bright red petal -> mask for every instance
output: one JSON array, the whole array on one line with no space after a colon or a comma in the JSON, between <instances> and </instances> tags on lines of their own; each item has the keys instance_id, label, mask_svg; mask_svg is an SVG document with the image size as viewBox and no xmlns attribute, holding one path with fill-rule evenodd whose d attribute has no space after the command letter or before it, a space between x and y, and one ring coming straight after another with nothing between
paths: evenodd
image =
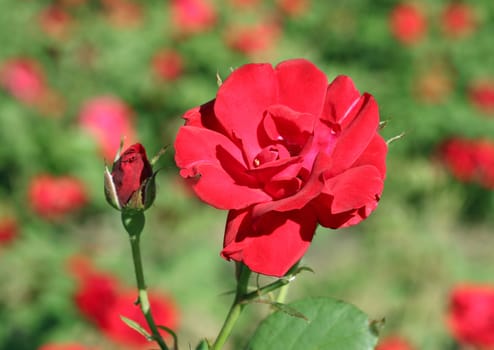
<instances>
[{"instance_id":1,"label":"bright red petal","mask_svg":"<svg viewBox=\"0 0 494 350\"><path fill-rule=\"evenodd\" d=\"M180 175L191 182L194 190L200 198L211 205L221 209L237 209L244 208L253 204L271 200L270 196L255 186L255 180L247 174L241 151L225 136L210 130L197 127L185 126L179 130L175 144L176 153L175 158L177 166L181 168Z\"/></svg>"},{"instance_id":2,"label":"bright red petal","mask_svg":"<svg viewBox=\"0 0 494 350\"><path fill-rule=\"evenodd\" d=\"M361 95L354 85L353 81L348 76L339 76L327 87L327 92L323 115L323 119L333 123L340 124L344 128L352 121L355 114L360 108L356 108L359 102Z\"/></svg>"},{"instance_id":3,"label":"bright red petal","mask_svg":"<svg viewBox=\"0 0 494 350\"><path fill-rule=\"evenodd\" d=\"M259 204L254 207L253 212L253 217L256 218L260 217L271 211L283 212L300 209L307 205L310 201L319 195L323 186L323 182L321 178L321 173L331 167L331 157L324 153L319 153L314 163L314 166L309 178L302 188L295 195L278 200Z\"/></svg>"},{"instance_id":4,"label":"bright red petal","mask_svg":"<svg viewBox=\"0 0 494 350\"><path fill-rule=\"evenodd\" d=\"M369 145L357 160L352 166L356 167L364 165L372 165L377 168L380 173L382 178L385 179L386 168L386 164L387 144L383 138L379 134L375 134Z\"/></svg>"},{"instance_id":5,"label":"bright red petal","mask_svg":"<svg viewBox=\"0 0 494 350\"><path fill-rule=\"evenodd\" d=\"M308 113L318 117L321 114L326 93L327 83L326 75L313 64L307 60L301 59L294 59L282 62L276 66L275 70L278 81L278 103L289 107L295 111L303 113Z\"/></svg>"},{"instance_id":6,"label":"bright red petal","mask_svg":"<svg viewBox=\"0 0 494 350\"><path fill-rule=\"evenodd\" d=\"M352 168L337 176L331 178L325 181L325 185L322 192L333 196L334 198L331 207L331 213L339 213L365 206L370 203L376 202L376 196L379 197L383 189L383 180L381 175L375 167L371 166L363 166Z\"/></svg>"},{"instance_id":7,"label":"bright red petal","mask_svg":"<svg viewBox=\"0 0 494 350\"><path fill-rule=\"evenodd\" d=\"M247 157L250 164L261 149L257 137L257 130L262 120L264 112L268 106L276 102L277 90L275 74L272 66L268 64L247 64L233 71L220 87L218 91L214 108L217 119L224 128L228 136L233 140L237 139L241 140Z\"/></svg>"},{"instance_id":8,"label":"bright red petal","mask_svg":"<svg viewBox=\"0 0 494 350\"><path fill-rule=\"evenodd\" d=\"M241 211L230 211L228 218L225 235L224 248L221 254L224 258L241 261L249 267L252 271L266 275L281 277L298 261L302 258L311 243L317 224L317 220L311 210L304 210L281 213L271 212L253 222L249 209Z\"/></svg>"},{"instance_id":9,"label":"bright red petal","mask_svg":"<svg viewBox=\"0 0 494 350\"><path fill-rule=\"evenodd\" d=\"M343 130L339 136L332 154L333 164L333 174L338 174L347 169L361 156L370 143L377 131L379 120L379 114L377 104L372 96L365 94L364 97L366 100L362 108L358 114L347 128Z\"/></svg>"}]
</instances>

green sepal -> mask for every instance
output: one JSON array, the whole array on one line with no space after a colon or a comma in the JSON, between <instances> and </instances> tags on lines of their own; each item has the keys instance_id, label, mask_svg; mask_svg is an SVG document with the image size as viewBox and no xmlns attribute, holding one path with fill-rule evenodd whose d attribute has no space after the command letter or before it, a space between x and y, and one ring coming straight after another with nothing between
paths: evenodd
<instances>
[{"instance_id":1,"label":"green sepal","mask_svg":"<svg viewBox=\"0 0 494 350\"><path fill-rule=\"evenodd\" d=\"M143 211L138 210L126 209L124 208L121 215L122 223L124 227L130 236L139 236L144 228L145 222L145 216Z\"/></svg>"},{"instance_id":2,"label":"green sepal","mask_svg":"<svg viewBox=\"0 0 494 350\"><path fill-rule=\"evenodd\" d=\"M121 205L119 201L115 185L113 181L113 178L111 173L107 165L105 163L104 178L104 187L105 197L108 203L113 207L118 210L122 209Z\"/></svg>"},{"instance_id":3,"label":"green sepal","mask_svg":"<svg viewBox=\"0 0 494 350\"><path fill-rule=\"evenodd\" d=\"M128 318L121 315L120 314L120 319L128 326L136 331L142 335L149 341L153 340L153 338L141 325L134 321Z\"/></svg>"}]
</instances>

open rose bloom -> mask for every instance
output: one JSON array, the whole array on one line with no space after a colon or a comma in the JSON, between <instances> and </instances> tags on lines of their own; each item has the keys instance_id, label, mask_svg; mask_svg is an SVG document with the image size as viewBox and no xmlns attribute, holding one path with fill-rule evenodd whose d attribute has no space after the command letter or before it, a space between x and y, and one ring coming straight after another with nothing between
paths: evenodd
<instances>
[{"instance_id":1,"label":"open rose bloom","mask_svg":"<svg viewBox=\"0 0 494 350\"><path fill-rule=\"evenodd\" d=\"M373 97L366 93L360 94L349 77L339 76L329 86L325 74L307 60L295 59L282 62L273 68L270 64L247 64L235 70L221 86L215 99L185 113L185 126L180 128L175 142L176 160L181 176L189 181L196 194L204 201L217 208L229 210L222 254L224 258L243 262L253 271L267 275L282 276L302 257L308 248L318 224L334 229L354 225L366 218L376 207L383 189L387 143L377 134L379 122L378 107Z\"/></svg>"}]
</instances>

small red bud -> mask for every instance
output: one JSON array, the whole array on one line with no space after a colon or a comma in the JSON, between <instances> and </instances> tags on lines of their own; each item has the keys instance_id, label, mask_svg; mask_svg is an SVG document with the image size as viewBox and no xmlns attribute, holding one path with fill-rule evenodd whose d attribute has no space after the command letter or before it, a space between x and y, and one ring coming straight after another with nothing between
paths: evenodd
<instances>
[{"instance_id":1,"label":"small red bud","mask_svg":"<svg viewBox=\"0 0 494 350\"><path fill-rule=\"evenodd\" d=\"M117 160L113 164L111 174L107 167L105 170L105 193L107 200L111 205L120 210L122 209L145 210L153 203L155 196L155 182L154 180L155 174L150 163L147 158L146 152L144 148L140 143L136 143L125 150Z\"/></svg>"}]
</instances>

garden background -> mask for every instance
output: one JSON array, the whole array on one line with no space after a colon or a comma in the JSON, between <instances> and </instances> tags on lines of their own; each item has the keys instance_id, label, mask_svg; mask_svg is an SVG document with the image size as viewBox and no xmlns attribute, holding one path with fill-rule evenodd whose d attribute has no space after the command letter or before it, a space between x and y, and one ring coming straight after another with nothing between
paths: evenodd
<instances>
[{"instance_id":1,"label":"garden background","mask_svg":"<svg viewBox=\"0 0 494 350\"><path fill-rule=\"evenodd\" d=\"M130 290L135 283L127 238L119 222L119 214L105 203L103 189L104 158L110 163L121 135L144 144L150 156L172 143L184 112L215 97L219 79L225 79L231 70L247 62L277 62L299 56L311 60L326 73L330 81L339 74L350 75L359 89L375 95L385 126L380 133L387 139L403 135L389 144L386 186L378 208L367 221L353 228L334 231L320 228L303 263L315 271L300 274L289 290L288 301L304 296L330 296L353 303L374 319L386 319L382 337L399 334L420 350L456 349L447 322L449 292L459 283L494 283L494 192L494 77L494 2L487 0L464 2L416 0L412 8L392 0L301 1L289 0L170 1L92 0L0 0L0 349L32 350L48 343L73 342L104 349L139 348L107 335L82 309L76 298L86 270L102 271ZM234 287L233 266L219 257L226 214L199 202L181 181L173 160L172 146L159 161L157 200L147 214L147 225L142 239L145 268L150 289L164 297L174 310L170 322L177 325L181 348L194 347L202 337L215 338L230 304ZM231 349L243 348L259 321L269 312L268 306L259 304L247 309L230 343ZM476 157L460 155L445 142L453 138L469 145L480 143L484 148L480 163L471 164Z\"/></svg>"}]
</instances>

